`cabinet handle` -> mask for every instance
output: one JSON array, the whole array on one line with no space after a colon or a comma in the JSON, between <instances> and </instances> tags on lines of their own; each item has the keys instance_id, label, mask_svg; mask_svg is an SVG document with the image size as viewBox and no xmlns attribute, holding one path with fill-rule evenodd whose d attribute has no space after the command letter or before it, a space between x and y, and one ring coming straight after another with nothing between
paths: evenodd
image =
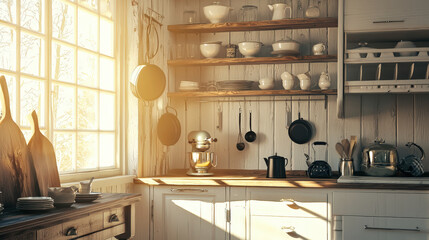
<instances>
[{"instance_id":1,"label":"cabinet handle","mask_svg":"<svg viewBox=\"0 0 429 240\"><path fill-rule=\"evenodd\" d=\"M77 233L77 229L73 227L72 227L68 229L67 230L65 235L68 236L74 236L78 235Z\"/></svg>"},{"instance_id":2,"label":"cabinet handle","mask_svg":"<svg viewBox=\"0 0 429 240\"><path fill-rule=\"evenodd\" d=\"M296 232L295 231L295 227L293 226L282 226L281 229L286 233Z\"/></svg>"},{"instance_id":3,"label":"cabinet handle","mask_svg":"<svg viewBox=\"0 0 429 240\"><path fill-rule=\"evenodd\" d=\"M208 190L206 189L193 189L177 188L173 188L169 190L172 192L208 192Z\"/></svg>"},{"instance_id":4,"label":"cabinet handle","mask_svg":"<svg viewBox=\"0 0 429 240\"><path fill-rule=\"evenodd\" d=\"M381 228L377 227L369 227L366 225L365 224L364 229L369 230L383 230L400 231L408 231L419 232L421 231L418 226L414 229L410 229L396 228L387 228L379 227Z\"/></svg>"},{"instance_id":5,"label":"cabinet handle","mask_svg":"<svg viewBox=\"0 0 429 240\"><path fill-rule=\"evenodd\" d=\"M383 20L381 21L373 21L374 24L385 23L396 23L405 22L405 20Z\"/></svg>"},{"instance_id":6,"label":"cabinet handle","mask_svg":"<svg viewBox=\"0 0 429 240\"><path fill-rule=\"evenodd\" d=\"M112 214L109 218L109 223L115 222L119 222L119 219L117 215L116 214Z\"/></svg>"}]
</instances>

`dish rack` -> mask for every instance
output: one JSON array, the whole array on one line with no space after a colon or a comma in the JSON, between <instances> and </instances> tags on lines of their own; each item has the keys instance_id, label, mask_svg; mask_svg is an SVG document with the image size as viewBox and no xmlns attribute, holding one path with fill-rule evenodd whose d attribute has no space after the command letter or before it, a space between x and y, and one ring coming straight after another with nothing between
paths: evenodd
<instances>
[{"instance_id":1,"label":"dish rack","mask_svg":"<svg viewBox=\"0 0 429 240\"><path fill-rule=\"evenodd\" d=\"M349 49L345 51L345 84L344 88L346 93L408 93L429 92L429 47L417 47L413 48L367 48Z\"/></svg>"}]
</instances>

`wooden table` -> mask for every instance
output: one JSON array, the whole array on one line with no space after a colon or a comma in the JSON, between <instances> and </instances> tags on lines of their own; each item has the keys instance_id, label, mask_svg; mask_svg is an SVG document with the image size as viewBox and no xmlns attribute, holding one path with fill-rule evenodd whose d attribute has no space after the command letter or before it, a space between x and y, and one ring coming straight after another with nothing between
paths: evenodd
<instances>
[{"instance_id":1,"label":"wooden table","mask_svg":"<svg viewBox=\"0 0 429 240\"><path fill-rule=\"evenodd\" d=\"M14 209L6 209L0 217L0 239L45 240L53 239L57 240L68 239L104 239L114 237L121 239L128 239L134 236L135 232L135 203L139 201L141 197L140 194L135 194L117 193L113 194L103 193L103 197L91 203L76 203L68 208L55 208L49 211L29 212L25 212Z\"/></svg>"}]
</instances>

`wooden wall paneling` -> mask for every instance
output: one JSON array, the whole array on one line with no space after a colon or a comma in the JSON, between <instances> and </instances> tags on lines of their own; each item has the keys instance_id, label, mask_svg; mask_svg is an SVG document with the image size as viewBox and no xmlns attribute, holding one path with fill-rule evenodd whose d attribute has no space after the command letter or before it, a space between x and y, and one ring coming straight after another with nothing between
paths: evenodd
<instances>
[{"instance_id":1,"label":"wooden wall paneling","mask_svg":"<svg viewBox=\"0 0 429 240\"><path fill-rule=\"evenodd\" d=\"M213 136L219 140L214 144L214 150L217 154L218 162L217 168L222 169L227 169L229 166L229 150L235 147L236 139L232 142L230 142L230 138L229 134L230 130L229 121L230 102L220 102L215 104L215 118L218 119L217 113L219 108L222 113L221 128L215 128ZM224 101L230 98L221 98L220 101Z\"/></svg>"},{"instance_id":2,"label":"wooden wall paneling","mask_svg":"<svg viewBox=\"0 0 429 240\"><path fill-rule=\"evenodd\" d=\"M362 132L361 141L361 146L365 147L373 143L375 139L383 136L379 136L378 121L379 121L378 117L378 113L379 107L378 108L379 100L379 95L366 94L368 95L362 95L362 102L361 125L361 134ZM345 136L350 139L350 135Z\"/></svg>"},{"instance_id":3,"label":"wooden wall paneling","mask_svg":"<svg viewBox=\"0 0 429 240\"><path fill-rule=\"evenodd\" d=\"M414 95L397 95L397 125L396 130L397 134L397 138L396 142L397 142L398 153L399 159L407 156L411 153L408 147L405 146L406 143L414 141Z\"/></svg>"},{"instance_id":4,"label":"wooden wall paneling","mask_svg":"<svg viewBox=\"0 0 429 240\"><path fill-rule=\"evenodd\" d=\"M429 116L429 112L428 108L429 104L429 95L425 94L418 94L413 97L415 98L414 103L414 139L415 143L421 146L426 153L429 153L429 126L428 122ZM429 162L427 157L424 162L424 167L425 171L429 171Z\"/></svg>"},{"instance_id":5,"label":"wooden wall paneling","mask_svg":"<svg viewBox=\"0 0 429 240\"><path fill-rule=\"evenodd\" d=\"M261 97L261 101L259 103L259 131L258 135L259 141L258 140L259 146L259 169L264 170L266 169L266 165L263 159L264 157L268 157L274 155L274 119L275 115L274 108L274 97Z\"/></svg>"},{"instance_id":6,"label":"wooden wall paneling","mask_svg":"<svg viewBox=\"0 0 429 240\"><path fill-rule=\"evenodd\" d=\"M186 138L185 142L187 142L187 135L192 131L197 131L201 130L201 118L200 120L201 112L201 106L199 102L200 101L186 101L185 104L186 123L186 127L184 133ZM192 151L192 148L190 144L186 144L186 149L185 153L188 152ZM190 167L188 161L185 161L186 165L186 168Z\"/></svg>"},{"instance_id":7,"label":"wooden wall paneling","mask_svg":"<svg viewBox=\"0 0 429 240\"><path fill-rule=\"evenodd\" d=\"M328 129L327 133L328 133L327 137L328 143L328 162L335 172L338 168L338 164L340 156L337 153L335 149L335 144L341 141L344 137L344 119L337 118L336 96L328 96L328 102L327 117L328 121L327 123Z\"/></svg>"},{"instance_id":8,"label":"wooden wall paneling","mask_svg":"<svg viewBox=\"0 0 429 240\"><path fill-rule=\"evenodd\" d=\"M292 142L292 157L291 166L292 170L306 170L308 167L305 162L305 158L304 153L310 155L310 151L312 151L310 147L310 143L304 144L299 144ZM308 96L293 96L292 99L292 117L293 121L298 120L298 114L305 120L309 120L309 107ZM310 161L314 161L311 158Z\"/></svg>"},{"instance_id":9,"label":"wooden wall paneling","mask_svg":"<svg viewBox=\"0 0 429 240\"><path fill-rule=\"evenodd\" d=\"M271 0L259 0L258 18L258 20L271 20L272 18L272 13L268 7L268 5L273 1Z\"/></svg>"},{"instance_id":10,"label":"wooden wall paneling","mask_svg":"<svg viewBox=\"0 0 429 240\"><path fill-rule=\"evenodd\" d=\"M353 135L357 137L357 141L355 149L353 156L354 162L354 167L355 171L359 171L360 169L362 145L361 130L361 95L345 95L345 112L344 137L349 138Z\"/></svg>"},{"instance_id":11,"label":"wooden wall paneling","mask_svg":"<svg viewBox=\"0 0 429 240\"><path fill-rule=\"evenodd\" d=\"M308 5L308 1L302 0L292 0L292 18L303 18L305 15L305 10L307 9Z\"/></svg>"},{"instance_id":12,"label":"wooden wall paneling","mask_svg":"<svg viewBox=\"0 0 429 240\"><path fill-rule=\"evenodd\" d=\"M320 12L320 17L328 17L328 0L309 0L312 1L312 6L317 6L319 8Z\"/></svg>"},{"instance_id":13,"label":"wooden wall paneling","mask_svg":"<svg viewBox=\"0 0 429 240\"><path fill-rule=\"evenodd\" d=\"M292 116L292 105L291 98L293 97L287 96L279 96L274 98L276 99L274 109L275 115L274 122L273 127L274 125L274 153L276 153L280 156L287 158L288 160L287 170L292 170L292 142L288 134L288 128L291 122L293 121Z\"/></svg>"},{"instance_id":14,"label":"wooden wall paneling","mask_svg":"<svg viewBox=\"0 0 429 240\"><path fill-rule=\"evenodd\" d=\"M338 1L340 0L327 0L327 4L328 16L331 17L337 17L338 15Z\"/></svg>"},{"instance_id":15,"label":"wooden wall paneling","mask_svg":"<svg viewBox=\"0 0 429 240\"><path fill-rule=\"evenodd\" d=\"M231 102L229 106L230 106L229 118L228 122L229 124L229 164L228 168L233 169L244 169L245 165L245 160L244 156L243 151L238 151L236 147L239 131L239 112L240 106L242 111L241 128L242 134L244 139L244 124L243 117L245 111L245 107L243 102ZM239 100L245 100L242 98L233 98ZM250 147L245 142L246 148Z\"/></svg>"},{"instance_id":16,"label":"wooden wall paneling","mask_svg":"<svg viewBox=\"0 0 429 240\"><path fill-rule=\"evenodd\" d=\"M211 102L204 102L200 104L201 109L200 110L200 114L201 130L207 131L213 138L215 134L217 111L216 110L216 105L218 104ZM210 150L208 151L214 151L214 149L213 145L217 144L218 143L214 143L214 144L212 144Z\"/></svg>"},{"instance_id":17,"label":"wooden wall paneling","mask_svg":"<svg viewBox=\"0 0 429 240\"><path fill-rule=\"evenodd\" d=\"M244 169L258 169L260 159L259 155L260 131L259 127L261 119L259 117L259 113L260 111L259 106L258 97L250 97L252 98L247 98L244 104L246 112L243 112L242 118L243 120L242 124L243 128L243 138L247 132L250 131L249 120L250 122L250 112L252 112L252 129L257 135L257 139L253 142L249 142L245 141L247 146L243 152L245 160L245 164Z\"/></svg>"},{"instance_id":18,"label":"wooden wall paneling","mask_svg":"<svg viewBox=\"0 0 429 240\"><path fill-rule=\"evenodd\" d=\"M378 126L378 133L379 137L384 139L387 143L396 146L396 128L397 124L396 123L397 117L396 100L396 96L388 94L388 95L384 94L379 96L378 111L378 122L377 120Z\"/></svg>"}]
</instances>

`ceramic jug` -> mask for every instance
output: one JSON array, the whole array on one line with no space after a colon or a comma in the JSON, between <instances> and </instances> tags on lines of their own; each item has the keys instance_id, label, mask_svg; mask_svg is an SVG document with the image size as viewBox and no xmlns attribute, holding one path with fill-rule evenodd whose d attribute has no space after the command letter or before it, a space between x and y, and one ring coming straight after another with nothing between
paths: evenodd
<instances>
[{"instance_id":1,"label":"ceramic jug","mask_svg":"<svg viewBox=\"0 0 429 240\"><path fill-rule=\"evenodd\" d=\"M281 74L282 83L283 87L285 90L289 90L293 89L295 81L294 80L294 76L290 73L286 71Z\"/></svg>"},{"instance_id":2,"label":"ceramic jug","mask_svg":"<svg viewBox=\"0 0 429 240\"><path fill-rule=\"evenodd\" d=\"M300 82L300 88L303 90L309 90L311 86L311 77L309 72L305 72L307 73L298 74L297 76Z\"/></svg>"},{"instance_id":3,"label":"ceramic jug","mask_svg":"<svg viewBox=\"0 0 429 240\"><path fill-rule=\"evenodd\" d=\"M330 86L331 85L330 80L328 73L324 72L322 72L319 79L318 86L319 86L321 90L327 90Z\"/></svg>"},{"instance_id":4,"label":"ceramic jug","mask_svg":"<svg viewBox=\"0 0 429 240\"><path fill-rule=\"evenodd\" d=\"M275 3L277 4L268 5L269 9L273 12L272 20L278 20L282 19L291 18L291 8L288 4L280 3Z\"/></svg>"},{"instance_id":5,"label":"ceramic jug","mask_svg":"<svg viewBox=\"0 0 429 240\"><path fill-rule=\"evenodd\" d=\"M315 44L312 48L312 50L314 55L323 55L326 50L327 49L325 44L321 43L319 43Z\"/></svg>"}]
</instances>

